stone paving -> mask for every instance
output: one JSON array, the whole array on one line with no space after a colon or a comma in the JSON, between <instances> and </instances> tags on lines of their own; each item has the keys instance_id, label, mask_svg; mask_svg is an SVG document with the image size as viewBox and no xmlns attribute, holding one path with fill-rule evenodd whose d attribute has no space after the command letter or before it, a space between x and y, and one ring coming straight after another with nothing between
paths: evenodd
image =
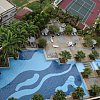
<instances>
[{"instance_id":1,"label":"stone paving","mask_svg":"<svg viewBox=\"0 0 100 100\"><path fill-rule=\"evenodd\" d=\"M87 87L87 90L91 90L91 86L93 86L95 84L99 86L100 86L100 78L96 72L94 70L89 77L90 78L84 78L85 83Z\"/></svg>"},{"instance_id":2,"label":"stone paving","mask_svg":"<svg viewBox=\"0 0 100 100\"><path fill-rule=\"evenodd\" d=\"M72 54L72 58L74 58L74 57L78 50L79 51L81 50L86 54L86 58L85 57L84 61L89 61L90 60L87 56L88 55L91 53L91 48L86 48L81 44L85 42L84 41L82 37L78 36L71 36L62 35L58 36L54 36L53 39L53 44L50 39L52 37L50 36L43 36L43 39L44 37L47 41L47 45L48 44L46 48L46 53L47 57L52 58L57 58L58 57L59 59L59 53L64 50L67 50L68 51ZM76 43L76 45L72 47L69 47L68 44L69 42ZM56 45L60 47L53 47L53 45ZM100 54L100 48L99 48L97 50Z\"/></svg>"}]
</instances>

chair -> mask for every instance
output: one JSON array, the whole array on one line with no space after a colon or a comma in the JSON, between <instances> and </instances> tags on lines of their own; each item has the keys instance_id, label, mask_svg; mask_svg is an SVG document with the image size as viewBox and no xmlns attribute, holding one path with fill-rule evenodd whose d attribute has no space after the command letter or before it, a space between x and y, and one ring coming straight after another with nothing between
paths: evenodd
<instances>
[{"instance_id":1,"label":"chair","mask_svg":"<svg viewBox=\"0 0 100 100\"><path fill-rule=\"evenodd\" d=\"M57 45L53 45L54 48L58 48L60 46Z\"/></svg>"},{"instance_id":2,"label":"chair","mask_svg":"<svg viewBox=\"0 0 100 100\"><path fill-rule=\"evenodd\" d=\"M52 43L54 42L52 36L50 39Z\"/></svg>"}]
</instances>

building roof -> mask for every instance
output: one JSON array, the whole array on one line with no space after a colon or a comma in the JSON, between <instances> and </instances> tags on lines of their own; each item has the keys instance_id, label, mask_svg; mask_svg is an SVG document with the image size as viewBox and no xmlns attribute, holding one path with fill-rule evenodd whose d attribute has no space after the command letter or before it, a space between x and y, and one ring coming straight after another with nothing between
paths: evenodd
<instances>
[{"instance_id":1,"label":"building roof","mask_svg":"<svg viewBox=\"0 0 100 100\"><path fill-rule=\"evenodd\" d=\"M23 16L27 14L32 13L32 10L27 7L24 7L24 8L20 10L17 12L15 17L17 18L15 19L19 19L19 20L23 18Z\"/></svg>"},{"instance_id":2,"label":"building roof","mask_svg":"<svg viewBox=\"0 0 100 100\"><path fill-rule=\"evenodd\" d=\"M0 14L12 8L13 6L14 8L14 5L6 0L0 0Z\"/></svg>"},{"instance_id":3,"label":"building roof","mask_svg":"<svg viewBox=\"0 0 100 100\"><path fill-rule=\"evenodd\" d=\"M55 7L56 6L63 0L55 0L54 3Z\"/></svg>"}]
</instances>

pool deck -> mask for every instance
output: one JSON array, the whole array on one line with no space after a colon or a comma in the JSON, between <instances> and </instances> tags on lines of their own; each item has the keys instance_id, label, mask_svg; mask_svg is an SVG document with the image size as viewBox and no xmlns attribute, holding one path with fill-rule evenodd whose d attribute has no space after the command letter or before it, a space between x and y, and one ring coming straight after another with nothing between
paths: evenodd
<instances>
[{"instance_id":1,"label":"pool deck","mask_svg":"<svg viewBox=\"0 0 100 100\"><path fill-rule=\"evenodd\" d=\"M66 64L68 63L63 64L59 64L58 62L54 60L50 61L45 60L43 50L31 50L27 49L29 50L23 50L23 51L19 57L20 59L22 56L22 60L18 59L19 60L10 59L10 62L11 68L6 70L4 69L1 70L0 81L1 79L0 86L0 95L1 93L0 99L3 100L7 100L7 98L11 97L18 98L18 100L30 100L26 98L31 98L32 94L35 93L39 93L43 95L45 99L46 98L50 98L52 94L53 95L56 90L62 90L68 95L74 91L74 88L70 86L72 86L72 85L76 88L77 86L81 86L84 90L87 97L87 91L82 80L78 69L74 62L71 64ZM26 59L23 59L23 57L25 58L26 56Z\"/></svg>"},{"instance_id":2,"label":"pool deck","mask_svg":"<svg viewBox=\"0 0 100 100\"><path fill-rule=\"evenodd\" d=\"M50 38L52 37L50 36L42 36L43 38L47 40L47 47L45 49L45 55L46 59L53 60L51 59L56 59L60 57L59 54L60 52L65 50L71 53L72 57L73 60L75 56L75 55L77 52L78 51L82 50L86 55L87 56L83 59L84 63L86 61L90 61L89 57L88 56L91 52L91 48L87 48L82 45L83 42L84 44L84 41L82 37L78 36L71 36L62 35L58 36L54 36L53 38L53 42L51 42ZM68 42L76 43L76 45L72 47L70 47L68 46ZM100 54L100 48L96 48L96 49ZM54 47L53 45L57 45L59 47Z\"/></svg>"},{"instance_id":3,"label":"pool deck","mask_svg":"<svg viewBox=\"0 0 100 100\"><path fill-rule=\"evenodd\" d=\"M99 86L100 86L100 78L96 72L97 71L93 71L89 77L90 78L83 78L87 87L87 90L91 90L91 86L95 84Z\"/></svg>"}]
</instances>

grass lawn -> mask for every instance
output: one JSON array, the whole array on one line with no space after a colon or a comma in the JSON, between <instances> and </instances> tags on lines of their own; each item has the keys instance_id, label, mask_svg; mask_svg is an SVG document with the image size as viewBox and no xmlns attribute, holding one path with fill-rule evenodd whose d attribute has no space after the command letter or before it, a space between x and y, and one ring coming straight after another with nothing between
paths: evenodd
<instances>
[{"instance_id":1,"label":"grass lawn","mask_svg":"<svg viewBox=\"0 0 100 100\"><path fill-rule=\"evenodd\" d=\"M17 5L16 6L20 7L29 2L27 1L29 0L12 0L13 3Z\"/></svg>"},{"instance_id":2,"label":"grass lawn","mask_svg":"<svg viewBox=\"0 0 100 100\"><path fill-rule=\"evenodd\" d=\"M34 11L34 10L38 10L39 9L41 4L37 1L33 2L27 5L27 7Z\"/></svg>"}]
</instances>

